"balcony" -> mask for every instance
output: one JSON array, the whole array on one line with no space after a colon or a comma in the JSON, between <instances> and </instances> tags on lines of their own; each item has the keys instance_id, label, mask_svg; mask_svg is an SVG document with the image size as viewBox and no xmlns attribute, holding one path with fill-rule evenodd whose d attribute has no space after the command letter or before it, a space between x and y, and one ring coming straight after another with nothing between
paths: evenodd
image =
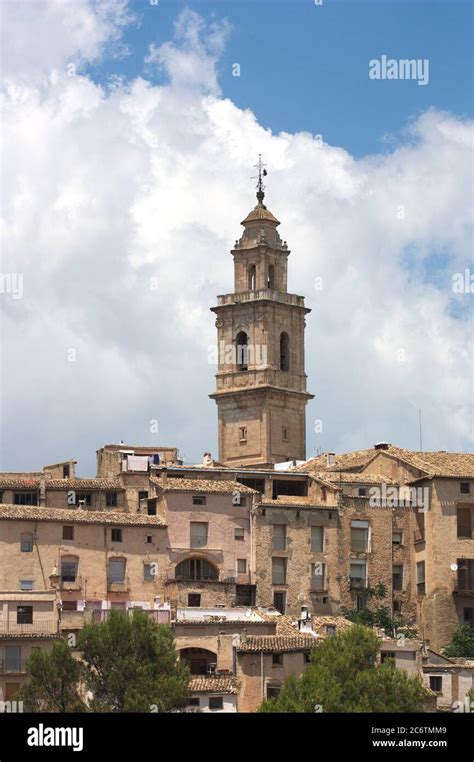
<instances>
[{"instance_id":1,"label":"balcony","mask_svg":"<svg viewBox=\"0 0 474 762\"><path fill-rule=\"evenodd\" d=\"M258 289L243 292L231 293L218 296L218 306L222 306L230 304L235 304L249 302L259 300L264 300L275 301L300 307L304 307L304 297L286 292L282 292L272 289Z\"/></svg>"},{"instance_id":2,"label":"balcony","mask_svg":"<svg viewBox=\"0 0 474 762\"><path fill-rule=\"evenodd\" d=\"M0 659L0 674L5 675L9 675L16 674L14 675L26 674L26 662L23 660L19 661Z\"/></svg>"},{"instance_id":3,"label":"balcony","mask_svg":"<svg viewBox=\"0 0 474 762\"><path fill-rule=\"evenodd\" d=\"M10 635L14 636L19 635L26 635L30 634L35 635L45 635L49 634L53 635L57 633L59 624L58 619L46 619L44 620L39 620L29 623L18 623L15 621L0 621L0 635Z\"/></svg>"},{"instance_id":4,"label":"balcony","mask_svg":"<svg viewBox=\"0 0 474 762\"><path fill-rule=\"evenodd\" d=\"M469 583L463 583L465 582L460 583L456 581L453 588L453 593L462 596L470 597L474 596L474 580Z\"/></svg>"},{"instance_id":5,"label":"balcony","mask_svg":"<svg viewBox=\"0 0 474 762\"><path fill-rule=\"evenodd\" d=\"M65 576L67 577L61 577L60 582L60 589L64 591L77 591L82 589L83 585L83 581L81 576L77 576L74 578Z\"/></svg>"},{"instance_id":6,"label":"balcony","mask_svg":"<svg viewBox=\"0 0 474 762\"><path fill-rule=\"evenodd\" d=\"M350 589L359 590L365 590L369 588L369 583L368 579L364 578L356 577L350 577L349 580L350 585Z\"/></svg>"},{"instance_id":7,"label":"balcony","mask_svg":"<svg viewBox=\"0 0 474 762\"><path fill-rule=\"evenodd\" d=\"M423 529L421 530L415 530L414 533L414 543L416 544L425 542L425 530Z\"/></svg>"},{"instance_id":8,"label":"balcony","mask_svg":"<svg viewBox=\"0 0 474 762\"><path fill-rule=\"evenodd\" d=\"M127 592L130 588L130 582L128 577L124 577L123 579L119 581L115 579L111 578L107 578L107 590L110 592Z\"/></svg>"}]
</instances>

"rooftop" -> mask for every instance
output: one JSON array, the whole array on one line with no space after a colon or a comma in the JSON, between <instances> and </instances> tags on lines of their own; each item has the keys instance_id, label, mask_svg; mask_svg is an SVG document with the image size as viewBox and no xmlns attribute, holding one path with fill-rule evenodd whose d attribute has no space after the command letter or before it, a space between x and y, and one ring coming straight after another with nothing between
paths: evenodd
<instances>
[{"instance_id":1,"label":"rooftop","mask_svg":"<svg viewBox=\"0 0 474 762\"><path fill-rule=\"evenodd\" d=\"M92 524L122 526L143 526L166 527L166 523L158 516L151 516L144 514L136 514L114 511L92 511L85 509L72 508L68 509L31 506L25 506L6 504L0 504L0 520L13 520L55 522L62 522L82 524Z\"/></svg>"},{"instance_id":2,"label":"rooftop","mask_svg":"<svg viewBox=\"0 0 474 762\"><path fill-rule=\"evenodd\" d=\"M209 478L205 479L184 478L176 477L167 478L164 483L162 478L150 477L150 482L163 492L183 492L223 494L231 494L236 491L238 491L243 494L257 494L256 491L235 481L231 480Z\"/></svg>"},{"instance_id":3,"label":"rooftop","mask_svg":"<svg viewBox=\"0 0 474 762\"><path fill-rule=\"evenodd\" d=\"M222 693L233 694L237 693L237 682L235 677L220 675L213 675L209 676L198 676L191 679L188 685L189 691L192 693Z\"/></svg>"}]
</instances>

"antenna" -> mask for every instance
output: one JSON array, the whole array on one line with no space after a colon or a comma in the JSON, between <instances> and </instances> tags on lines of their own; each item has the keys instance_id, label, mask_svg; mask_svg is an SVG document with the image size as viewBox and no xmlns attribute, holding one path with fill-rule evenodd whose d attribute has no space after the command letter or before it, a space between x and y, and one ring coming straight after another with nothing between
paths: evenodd
<instances>
[{"instance_id":1,"label":"antenna","mask_svg":"<svg viewBox=\"0 0 474 762\"><path fill-rule=\"evenodd\" d=\"M420 407L419 409L419 436L420 448L420 452L423 452L422 430L422 411Z\"/></svg>"}]
</instances>

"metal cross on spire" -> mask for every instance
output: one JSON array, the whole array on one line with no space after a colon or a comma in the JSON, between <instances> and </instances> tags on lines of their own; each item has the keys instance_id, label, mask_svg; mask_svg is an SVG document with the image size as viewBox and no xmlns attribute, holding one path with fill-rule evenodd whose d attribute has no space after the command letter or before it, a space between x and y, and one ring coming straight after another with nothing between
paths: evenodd
<instances>
[{"instance_id":1,"label":"metal cross on spire","mask_svg":"<svg viewBox=\"0 0 474 762\"><path fill-rule=\"evenodd\" d=\"M258 169L258 175L252 177L251 179L257 179L257 183L256 187L257 191L257 199L259 203L262 203L264 198L264 193L265 187L263 183L263 177L267 176L266 164L262 163L261 153L259 156L258 163L254 167Z\"/></svg>"}]
</instances>

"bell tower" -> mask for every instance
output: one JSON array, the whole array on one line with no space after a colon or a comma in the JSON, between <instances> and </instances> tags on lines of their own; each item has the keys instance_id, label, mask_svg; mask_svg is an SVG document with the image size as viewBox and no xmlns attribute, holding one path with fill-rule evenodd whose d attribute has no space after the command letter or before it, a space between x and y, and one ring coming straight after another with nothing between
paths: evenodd
<instances>
[{"instance_id":1,"label":"bell tower","mask_svg":"<svg viewBox=\"0 0 474 762\"><path fill-rule=\"evenodd\" d=\"M257 204L242 222L244 232L231 251L234 261L234 292L218 296L218 305L210 309L215 313L218 338L218 368L216 376L216 391L209 396L218 403L219 461L226 465L264 465L294 459L304 460L306 444L305 410L307 402L314 396L307 392L304 356L305 315L311 311L304 304L304 297L289 293L287 289L287 264L290 251L276 229L280 223L263 203L265 195L263 181L266 171L259 156L257 184Z\"/></svg>"}]
</instances>

